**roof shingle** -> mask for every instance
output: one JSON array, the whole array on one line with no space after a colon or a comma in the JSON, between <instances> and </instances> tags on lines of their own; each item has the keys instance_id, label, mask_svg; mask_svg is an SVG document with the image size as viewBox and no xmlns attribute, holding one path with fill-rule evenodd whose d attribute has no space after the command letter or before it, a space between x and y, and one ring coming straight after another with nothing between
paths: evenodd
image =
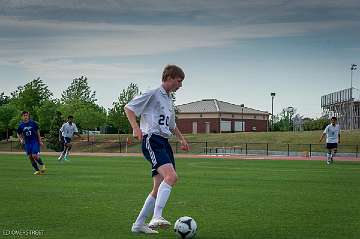
<instances>
[{"instance_id":1,"label":"roof shingle","mask_svg":"<svg viewBox=\"0 0 360 239\"><path fill-rule=\"evenodd\" d=\"M239 105L237 105L222 101L219 101L215 99L204 99L204 100L192 102L185 104L179 105L177 106L179 113L242 113L242 107ZM243 113L246 114L263 114L268 115L269 113L265 111L262 111L246 107L243 107Z\"/></svg>"}]
</instances>

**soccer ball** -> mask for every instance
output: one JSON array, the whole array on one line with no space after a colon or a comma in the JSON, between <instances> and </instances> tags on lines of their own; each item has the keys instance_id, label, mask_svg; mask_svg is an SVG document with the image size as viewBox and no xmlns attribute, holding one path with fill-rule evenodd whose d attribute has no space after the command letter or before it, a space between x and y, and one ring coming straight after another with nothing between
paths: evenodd
<instances>
[{"instance_id":1,"label":"soccer ball","mask_svg":"<svg viewBox=\"0 0 360 239\"><path fill-rule=\"evenodd\" d=\"M185 239L189 239L194 237L196 233L197 229L197 225L194 219L190 217L186 216L182 216L184 217L181 217L175 222L174 229L175 232L178 237L178 238Z\"/></svg>"}]
</instances>

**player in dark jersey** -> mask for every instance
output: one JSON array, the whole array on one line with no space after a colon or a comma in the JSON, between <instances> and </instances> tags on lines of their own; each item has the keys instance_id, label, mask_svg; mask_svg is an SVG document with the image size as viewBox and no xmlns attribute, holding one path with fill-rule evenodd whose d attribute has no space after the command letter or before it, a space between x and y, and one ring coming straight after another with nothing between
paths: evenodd
<instances>
[{"instance_id":1,"label":"player in dark jersey","mask_svg":"<svg viewBox=\"0 0 360 239\"><path fill-rule=\"evenodd\" d=\"M24 149L35 171L34 175L39 175L45 172L46 169L44 164L40 157L40 148L43 144L42 140L41 140L39 128L37 123L30 119L29 112L23 110L22 115L22 121L19 126L17 130L17 134L20 141L20 143L24 145Z\"/></svg>"}]
</instances>

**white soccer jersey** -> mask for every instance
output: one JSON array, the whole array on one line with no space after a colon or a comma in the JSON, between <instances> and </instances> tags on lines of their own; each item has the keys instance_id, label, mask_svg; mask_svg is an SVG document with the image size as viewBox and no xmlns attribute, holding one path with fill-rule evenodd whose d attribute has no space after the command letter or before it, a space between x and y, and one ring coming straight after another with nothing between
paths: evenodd
<instances>
[{"instance_id":1,"label":"white soccer jersey","mask_svg":"<svg viewBox=\"0 0 360 239\"><path fill-rule=\"evenodd\" d=\"M60 129L61 132L63 137L72 138L74 134L78 132L78 130L75 123L72 123L70 126L69 122L65 122L67 123L64 123Z\"/></svg>"},{"instance_id":2,"label":"white soccer jersey","mask_svg":"<svg viewBox=\"0 0 360 239\"><path fill-rule=\"evenodd\" d=\"M171 95L168 95L164 88L162 86L156 89L151 90L141 95L136 97L128 103L125 107L134 112L138 117L141 116L140 123L140 128L144 135L149 134L155 134L169 139L172 135L172 130L176 127L175 118L175 112Z\"/></svg>"},{"instance_id":3,"label":"white soccer jersey","mask_svg":"<svg viewBox=\"0 0 360 239\"><path fill-rule=\"evenodd\" d=\"M327 138L326 139L326 143L338 143L338 137L340 133L340 127L337 123L334 127L332 124L329 124L325 129L323 133L326 134Z\"/></svg>"}]
</instances>

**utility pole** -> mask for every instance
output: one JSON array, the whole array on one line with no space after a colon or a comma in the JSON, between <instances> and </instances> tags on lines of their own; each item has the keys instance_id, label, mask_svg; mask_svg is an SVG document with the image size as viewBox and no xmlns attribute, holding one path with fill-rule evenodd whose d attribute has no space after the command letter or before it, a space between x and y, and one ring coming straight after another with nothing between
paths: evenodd
<instances>
[{"instance_id":1,"label":"utility pole","mask_svg":"<svg viewBox=\"0 0 360 239\"><path fill-rule=\"evenodd\" d=\"M273 92L271 93L272 101L272 106L271 121L271 132L273 129L273 125L274 115L274 111L273 113L274 109L274 98L276 94L277 93Z\"/></svg>"}]
</instances>

